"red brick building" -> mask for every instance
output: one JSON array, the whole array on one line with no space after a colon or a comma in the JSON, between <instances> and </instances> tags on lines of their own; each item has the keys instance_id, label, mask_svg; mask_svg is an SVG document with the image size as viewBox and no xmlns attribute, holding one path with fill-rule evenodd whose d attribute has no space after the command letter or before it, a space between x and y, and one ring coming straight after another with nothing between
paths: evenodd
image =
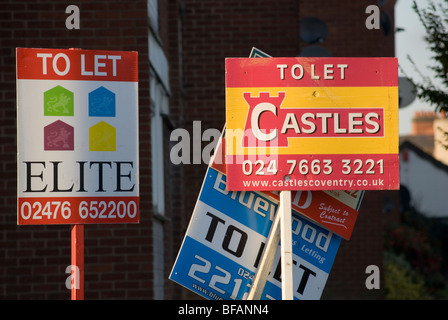
<instances>
[{"instance_id":1,"label":"red brick building","mask_svg":"<svg viewBox=\"0 0 448 320\"><path fill-rule=\"evenodd\" d=\"M365 23L368 14L364 13L371 1L334 1L270 0L248 1L195 0L75 1L80 11L80 29L66 29L66 3L52 0L45 1L15 0L4 4L0 14L0 62L1 68L0 107L0 168L2 179L0 186L0 297L8 299L70 299L70 292L65 288L66 268L70 263L70 226L16 226L16 124L15 47L72 48L139 51L140 209L140 225L86 225L85 230L85 299L170 299L195 298L190 293L167 279L182 240L205 173L206 164L173 165L170 161L170 132L175 128L186 128L192 133L193 121L201 121L201 132L209 128L221 130L225 122L224 78L224 58L229 57L247 57L252 47L257 47L273 56L299 56L308 46L319 45L318 52L327 52L334 56L394 56L394 1L390 0L380 9L383 16L381 29L367 30ZM322 298L347 299L377 299L383 296L382 290L367 290L365 286L367 265L382 265L385 208L398 208L396 192L366 192L352 240L342 242ZM303 41L304 19L313 16L325 22L328 32L316 45Z\"/></svg>"}]
</instances>

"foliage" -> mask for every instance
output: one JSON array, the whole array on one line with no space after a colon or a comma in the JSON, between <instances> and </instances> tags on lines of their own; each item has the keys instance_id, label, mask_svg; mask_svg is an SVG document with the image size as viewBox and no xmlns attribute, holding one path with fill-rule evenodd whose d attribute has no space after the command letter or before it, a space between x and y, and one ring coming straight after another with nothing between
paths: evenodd
<instances>
[{"instance_id":1,"label":"foliage","mask_svg":"<svg viewBox=\"0 0 448 320\"><path fill-rule=\"evenodd\" d=\"M448 298L448 283L442 269L442 249L440 241L440 232L446 231L432 221L415 211L403 212L401 224L393 223L388 225L385 242L385 265L386 299L444 299Z\"/></svg>"},{"instance_id":2,"label":"foliage","mask_svg":"<svg viewBox=\"0 0 448 320\"><path fill-rule=\"evenodd\" d=\"M393 300L424 300L431 299L431 297L426 290L423 277L413 269L406 259L393 253L386 251L385 256L385 272L386 294L386 299Z\"/></svg>"},{"instance_id":3,"label":"foliage","mask_svg":"<svg viewBox=\"0 0 448 320\"><path fill-rule=\"evenodd\" d=\"M403 218L401 223L397 225L390 225L387 231L385 261L386 299L448 299L448 282L446 276L446 270L442 270L442 251L440 243L440 233L447 230L433 225L432 221L413 211L403 213ZM434 78L440 80L442 88L438 88L429 77L424 76L410 56L407 56L422 79L418 82L410 78L417 90L418 97L432 105L439 112L443 111L448 112L448 0L436 5L433 0L428 0L426 8L420 8L414 0L413 7L419 18L426 32L425 40L430 50L433 54L432 58L436 65L427 67L435 72ZM448 137L448 133L444 132L445 137ZM447 144L442 144L447 148Z\"/></svg>"},{"instance_id":4,"label":"foliage","mask_svg":"<svg viewBox=\"0 0 448 320\"><path fill-rule=\"evenodd\" d=\"M430 241L426 230L403 224L389 230L386 244L386 248L392 252L403 254L412 267L424 273L432 273L440 271L441 259L440 255Z\"/></svg>"},{"instance_id":5,"label":"foliage","mask_svg":"<svg viewBox=\"0 0 448 320\"><path fill-rule=\"evenodd\" d=\"M441 89L437 88L432 82L430 78L426 77L421 74L409 55L408 56L416 69L420 74L422 78L422 82L412 81L417 89L418 97L434 106L436 111L448 111L448 81L448 4L448 0L445 0L446 4L442 4L435 5L432 0L428 0L428 5L425 9L418 7L416 1L414 0L413 7L424 27L426 32L425 40L428 44L430 49L434 54L433 59L437 65L429 67L435 72L435 78L439 79L445 88Z\"/></svg>"}]
</instances>

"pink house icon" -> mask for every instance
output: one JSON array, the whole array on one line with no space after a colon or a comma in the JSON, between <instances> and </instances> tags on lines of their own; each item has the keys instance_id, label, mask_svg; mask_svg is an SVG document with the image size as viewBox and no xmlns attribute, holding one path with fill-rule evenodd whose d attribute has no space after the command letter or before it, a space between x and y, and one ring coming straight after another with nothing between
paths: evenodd
<instances>
[{"instance_id":1,"label":"pink house icon","mask_svg":"<svg viewBox=\"0 0 448 320\"><path fill-rule=\"evenodd\" d=\"M67 150L74 150L74 128L60 120L58 120L44 127L44 150L58 150L62 151Z\"/></svg>"}]
</instances>

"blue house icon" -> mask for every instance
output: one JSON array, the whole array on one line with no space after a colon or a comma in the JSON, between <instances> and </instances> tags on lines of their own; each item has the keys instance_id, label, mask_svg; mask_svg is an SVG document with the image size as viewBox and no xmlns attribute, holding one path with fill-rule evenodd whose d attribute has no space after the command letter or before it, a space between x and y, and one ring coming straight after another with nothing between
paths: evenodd
<instances>
[{"instance_id":1,"label":"blue house icon","mask_svg":"<svg viewBox=\"0 0 448 320\"><path fill-rule=\"evenodd\" d=\"M116 117L115 104L115 94L111 91L102 86L101 86L88 94L89 106L89 117Z\"/></svg>"}]
</instances>

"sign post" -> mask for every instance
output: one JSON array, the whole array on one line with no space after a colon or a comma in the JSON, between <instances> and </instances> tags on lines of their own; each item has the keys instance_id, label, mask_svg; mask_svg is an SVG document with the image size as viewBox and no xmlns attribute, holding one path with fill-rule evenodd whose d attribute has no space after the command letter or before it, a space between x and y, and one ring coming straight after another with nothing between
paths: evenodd
<instances>
[{"instance_id":1,"label":"sign post","mask_svg":"<svg viewBox=\"0 0 448 320\"><path fill-rule=\"evenodd\" d=\"M42 225L71 224L72 272L76 285L72 285L72 299L84 299L84 224L139 223L138 88L138 52L70 49L17 48L17 106L18 166L18 204L17 225Z\"/></svg>"},{"instance_id":2,"label":"sign post","mask_svg":"<svg viewBox=\"0 0 448 320\"><path fill-rule=\"evenodd\" d=\"M84 300L84 225L80 224L78 225L74 224L76 225L72 225L71 232L71 255L72 277L74 273L75 285L72 285L71 292L71 300Z\"/></svg>"},{"instance_id":3,"label":"sign post","mask_svg":"<svg viewBox=\"0 0 448 320\"><path fill-rule=\"evenodd\" d=\"M281 256L282 264L281 262L282 288L282 300L293 300L293 289L292 256L292 225L291 218L292 214L291 207L291 191L287 190L288 191L280 191L280 199L279 212L281 215L281 235L280 239L281 243Z\"/></svg>"},{"instance_id":4,"label":"sign post","mask_svg":"<svg viewBox=\"0 0 448 320\"><path fill-rule=\"evenodd\" d=\"M266 59L226 59L226 161L228 180L227 186L230 191L269 190L280 191L279 200L282 284L282 298L286 300L293 298L291 286L293 282L291 254L291 190L329 190L352 190L347 193L361 198L364 190L398 189L398 112L397 61L393 58L376 59L326 58L265 58L269 56L262 53L256 56ZM346 210L335 209L321 201L319 208L321 217L313 216L313 220L347 229L340 233L349 239L351 232L345 224L350 212ZM260 285L265 277L261 266L254 280L254 286ZM253 286L248 297L257 299L260 290ZM336 213L340 216L331 215L327 217L328 212ZM277 233L271 232L273 240ZM264 254L269 258L269 251Z\"/></svg>"}]
</instances>

